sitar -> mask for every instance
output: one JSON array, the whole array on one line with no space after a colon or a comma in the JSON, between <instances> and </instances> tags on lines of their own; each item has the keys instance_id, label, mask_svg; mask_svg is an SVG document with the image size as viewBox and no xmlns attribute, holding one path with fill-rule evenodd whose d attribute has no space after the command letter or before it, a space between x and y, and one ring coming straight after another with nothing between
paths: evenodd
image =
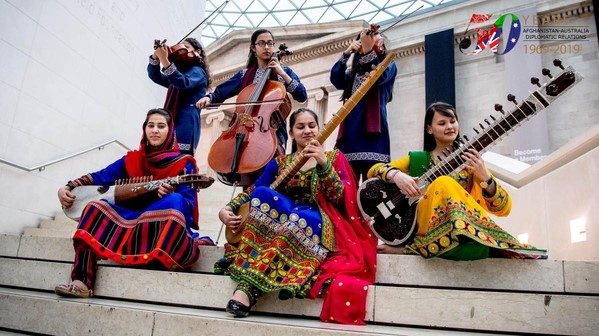
<instances>
[{"instance_id":1,"label":"sitar","mask_svg":"<svg viewBox=\"0 0 599 336\"><path fill-rule=\"evenodd\" d=\"M368 77L346 101L340 109L331 118L323 127L319 134L316 136L316 140L322 144L342 122L380 77L397 55L393 52L389 52L384 59L374 70L370 72ZM298 172L308 159L302 152L297 152L289 167L282 171L270 185L270 189L275 189L287 182ZM240 207L237 214L242 216L242 224L234 231L227 227L225 231L226 240L230 243L235 243L240 240L244 224L249 212L249 201Z\"/></svg>"},{"instance_id":2,"label":"sitar","mask_svg":"<svg viewBox=\"0 0 599 336\"><path fill-rule=\"evenodd\" d=\"M75 200L72 206L63 210L66 216L74 220L78 221L84 208L90 201L105 200L110 203L123 204L138 198L154 194L164 182L173 186L184 184L191 184L192 188L201 189L209 187L214 182L214 178L201 174L185 174L163 179L155 180L148 176L144 177L137 177L126 179L116 181L115 185L109 186L99 186L95 185L79 186L70 191L75 196Z\"/></svg>"},{"instance_id":3,"label":"sitar","mask_svg":"<svg viewBox=\"0 0 599 336\"><path fill-rule=\"evenodd\" d=\"M461 157L467 150L472 148L481 153L494 144L504 138L516 128L531 118L552 103L565 92L584 78L572 67L564 68L560 60L556 59L553 64L563 70L557 77L553 77L548 69L544 68L542 73L551 80L547 83L541 85L538 78L532 76L531 83L538 86L537 90L533 92L519 104L513 95L509 94L507 99L516 106L507 114L501 105L495 104L495 110L502 113L497 117L490 115L491 121L484 119L485 127L481 121L480 130L474 129L477 134L471 141L465 136L457 141L461 145L435 165L430 166L416 181L422 194L429 184L439 177L446 175L452 176L465 168L465 160ZM419 198L407 198L394 183L387 183L378 178L371 178L362 183L358 190L358 203L363 216L368 220L373 231L379 239L390 245L406 245L414 235L417 227L416 218L416 209Z\"/></svg>"}]
</instances>

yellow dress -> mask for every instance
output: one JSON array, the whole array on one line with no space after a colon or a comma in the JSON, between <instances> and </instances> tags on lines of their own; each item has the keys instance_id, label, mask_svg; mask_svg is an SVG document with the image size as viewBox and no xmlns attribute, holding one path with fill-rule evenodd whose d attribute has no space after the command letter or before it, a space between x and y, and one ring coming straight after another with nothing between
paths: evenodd
<instances>
[{"instance_id":1,"label":"yellow dress","mask_svg":"<svg viewBox=\"0 0 599 336\"><path fill-rule=\"evenodd\" d=\"M547 258L546 251L520 242L496 224L490 217L489 213L499 216L507 216L511 209L512 201L507 191L496 182L496 193L489 197L483 194L483 189L478 183L474 183L473 175L464 169L453 176L441 176L434 180L427 188L417 205L417 232L413 241L408 243L407 248L427 258L439 256L444 258L458 260L471 260L485 258L489 256L519 258ZM400 159L386 164L376 164L368 172L368 177L378 177L388 182L387 173L394 169L398 169L405 173L409 172L410 156L406 155Z\"/></svg>"}]
</instances>

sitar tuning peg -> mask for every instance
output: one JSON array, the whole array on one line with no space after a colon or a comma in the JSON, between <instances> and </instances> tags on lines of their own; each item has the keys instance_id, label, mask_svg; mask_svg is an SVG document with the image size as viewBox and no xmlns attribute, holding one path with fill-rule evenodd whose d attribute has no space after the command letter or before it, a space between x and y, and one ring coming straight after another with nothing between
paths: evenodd
<instances>
[{"instance_id":1,"label":"sitar tuning peg","mask_svg":"<svg viewBox=\"0 0 599 336\"><path fill-rule=\"evenodd\" d=\"M505 114L505 112L503 110L503 106L500 104L495 104L494 107L495 111L502 113L500 114Z\"/></svg>"},{"instance_id":2,"label":"sitar tuning peg","mask_svg":"<svg viewBox=\"0 0 599 336\"><path fill-rule=\"evenodd\" d=\"M467 141L465 142L469 142L469 140L467 136L465 135L463 135L463 138Z\"/></svg>"},{"instance_id":3,"label":"sitar tuning peg","mask_svg":"<svg viewBox=\"0 0 599 336\"><path fill-rule=\"evenodd\" d=\"M551 74L550 70L546 68L543 68L542 70L542 74L545 76L549 77L551 79L554 77Z\"/></svg>"},{"instance_id":4,"label":"sitar tuning peg","mask_svg":"<svg viewBox=\"0 0 599 336\"><path fill-rule=\"evenodd\" d=\"M490 118L494 121L496 121L496 118L492 115L490 115Z\"/></svg>"},{"instance_id":5,"label":"sitar tuning peg","mask_svg":"<svg viewBox=\"0 0 599 336\"><path fill-rule=\"evenodd\" d=\"M481 133L478 131L480 130L477 130L474 126L473 129L476 133L477 134Z\"/></svg>"},{"instance_id":6,"label":"sitar tuning peg","mask_svg":"<svg viewBox=\"0 0 599 336\"><path fill-rule=\"evenodd\" d=\"M553 64L553 65L562 69L562 70L566 70L565 69L562 64L562 61L559 59L554 59Z\"/></svg>"},{"instance_id":7,"label":"sitar tuning peg","mask_svg":"<svg viewBox=\"0 0 599 336\"><path fill-rule=\"evenodd\" d=\"M481 130L484 130L484 127L482 123L479 123L479 126Z\"/></svg>"},{"instance_id":8,"label":"sitar tuning peg","mask_svg":"<svg viewBox=\"0 0 599 336\"><path fill-rule=\"evenodd\" d=\"M540 78L535 77L531 77L531 84L536 85L539 87L541 87L541 85L539 79Z\"/></svg>"},{"instance_id":9,"label":"sitar tuning peg","mask_svg":"<svg viewBox=\"0 0 599 336\"><path fill-rule=\"evenodd\" d=\"M492 125L491 124L488 119L485 118L484 120L488 125Z\"/></svg>"},{"instance_id":10,"label":"sitar tuning peg","mask_svg":"<svg viewBox=\"0 0 599 336\"><path fill-rule=\"evenodd\" d=\"M508 94L507 96L507 100L514 103L516 106L517 104L516 97L512 94Z\"/></svg>"}]
</instances>

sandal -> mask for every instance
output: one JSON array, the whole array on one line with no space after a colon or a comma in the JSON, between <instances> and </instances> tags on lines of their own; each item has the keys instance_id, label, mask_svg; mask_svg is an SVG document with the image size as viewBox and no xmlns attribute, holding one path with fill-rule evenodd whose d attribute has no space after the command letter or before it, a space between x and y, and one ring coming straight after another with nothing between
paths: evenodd
<instances>
[{"instance_id":1,"label":"sandal","mask_svg":"<svg viewBox=\"0 0 599 336\"><path fill-rule=\"evenodd\" d=\"M72 282L68 284L61 284L56 286L54 290L57 295L65 297L88 298L93 297L93 290L89 289L83 289L77 286Z\"/></svg>"}]
</instances>

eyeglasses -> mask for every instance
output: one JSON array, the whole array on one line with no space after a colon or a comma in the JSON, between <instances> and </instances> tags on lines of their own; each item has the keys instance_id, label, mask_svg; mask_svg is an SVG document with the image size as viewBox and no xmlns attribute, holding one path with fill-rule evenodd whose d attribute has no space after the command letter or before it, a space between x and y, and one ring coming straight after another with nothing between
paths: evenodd
<instances>
[{"instance_id":1,"label":"eyeglasses","mask_svg":"<svg viewBox=\"0 0 599 336\"><path fill-rule=\"evenodd\" d=\"M273 41L267 41L269 42L263 41L259 41L254 44L260 46L261 48L265 48L263 47L267 46L272 48L275 44Z\"/></svg>"}]
</instances>

